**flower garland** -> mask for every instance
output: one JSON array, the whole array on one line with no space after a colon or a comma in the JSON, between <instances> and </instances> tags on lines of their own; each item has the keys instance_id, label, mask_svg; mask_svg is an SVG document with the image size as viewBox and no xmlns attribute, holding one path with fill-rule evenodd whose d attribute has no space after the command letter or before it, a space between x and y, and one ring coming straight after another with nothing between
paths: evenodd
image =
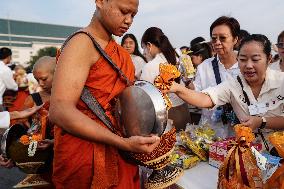
<instances>
[{"instance_id":1,"label":"flower garland","mask_svg":"<svg viewBox=\"0 0 284 189\"><path fill-rule=\"evenodd\" d=\"M33 157L35 154L37 148L38 142L42 140L42 135L40 134L32 134L31 136L27 135L25 135L21 136L20 141L21 143L25 145L29 145L28 150L28 155L29 157Z\"/></svg>"},{"instance_id":2,"label":"flower garland","mask_svg":"<svg viewBox=\"0 0 284 189\"><path fill-rule=\"evenodd\" d=\"M167 63L160 63L159 68L159 70L160 74L156 77L154 81L154 85L160 90L169 90L171 86L173 83L174 79L178 78L181 74L176 67L176 66L170 64L166 62ZM164 99L167 106L167 109L170 109L172 106L172 104L167 94L163 94Z\"/></svg>"}]
</instances>

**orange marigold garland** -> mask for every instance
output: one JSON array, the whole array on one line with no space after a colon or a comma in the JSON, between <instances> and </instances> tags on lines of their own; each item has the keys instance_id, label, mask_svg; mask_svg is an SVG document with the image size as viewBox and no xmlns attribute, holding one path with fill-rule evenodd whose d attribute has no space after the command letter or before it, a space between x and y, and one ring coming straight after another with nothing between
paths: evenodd
<instances>
[{"instance_id":1,"label":"orange marigold garland","mask_svg":"<svg viewBox=\"0 0 284 189\"><path fill-rule=\"evenodd\" d=\"M32 157L33 155L34 157L37 148L38 142L42 140L42 135L40 134L34 134L30 136L26 135L21 136L20 141L21 143L25 145L29 145L28 150L28 156Z\"/></svg>"},{"instance_id":2,"label":"orange marigold garland","mask_svg":"<svg viewBox=\"0 0 284 189\"><path fill-rule=\"evenodd\" d=\"M21 135L20 141L22 144L27 145L30 143L30 137L27 135L23 135L22 137Z\"/></svg>"},{"instance_id":3,"label":"orange marigold garland","mask_svg":"<svg viewBox=\"0 0 284 189\"><path fill-rule=\"evenodd\" d=\"M28 155L31 157L35 155L36 150L38 142L44 140L45 138L45 134L48 117L48 111L44 109L40 109L34 116L32 125L30 129L33 132L28 132L29 134L21 136L21 137L19 140L19 142L25 145L29 145L28 150ZM33 127L37 128L33 131Z\"/></svg>"},{"instance_id":4,"label":"orange marigold garland","mask_svg":"<svg viewBox=\"0 0 284 189\"><path fill-rule=\"evenodd\" d=\"M251 128L249 127L244 126L240 124L239 124L234 127L234 128L236 135L236 139L239 140L243 137L244 137L246 142L249 143L251 143L254 139L255 141L255 135L253 133Z\"/></svg>"},{"instance_id":5,"label":"orange marigold garland","mask_svg":"<svg viewBox=\"0 0 284 189\"><path fill-rule=\"evenodd\" d=\"M156 87L160 90L169 90L174 80L175 79L179 77L180 77L181 73L178 71L177 67L168 63L160 63L159 68L160 74L155 78L154 83ZM163 94L166 104L169 110L172 106L172 104L167 94Z\"/></svg>"}]
</instances>

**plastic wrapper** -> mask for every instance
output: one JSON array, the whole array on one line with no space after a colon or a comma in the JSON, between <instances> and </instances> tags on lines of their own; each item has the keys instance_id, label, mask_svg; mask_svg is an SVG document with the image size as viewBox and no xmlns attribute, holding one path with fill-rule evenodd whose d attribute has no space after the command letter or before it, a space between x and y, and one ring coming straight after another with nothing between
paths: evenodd
<instances>
[{"instance_id":1,"label":"plastic wrapper","mask_svg":"<svg viewBox=\"0 0 284 189\"><path fill-rule=\"evenodd\" d=\"M211 135L211 129L210 132L207 130L206 129L204 130L201 128L196 128L190 131L182 131L180 134L181 141L196 155L203 161L207 161L208 160L209 144L213 142L213 141L209 140L211 139L210 133Z\"/></svg>"},{"instance_id":2,"label":"plastic wrapper","mask_svg":"<svg viewBox=\"0 0 284 189\"><path fill-rule=\"evenodd\" d=\"M282 164L272 175L267 181L265 185L265 188L268 189L284 189L284 164ZM274 133L269 136L269 140L271 143L276 149L279 155L283 158L284 158L284 132L278 132Z\"/></svg>"},{"instance_id":3,"label":"plastic wrapper","mask_svg":"<svg viewBox=\"0 0 284 189\"><path fill-rule=\"evenodd\" d=\"M191 57L189 55L183 54L180 57L180 73L181 71L183 81L186 82L191 79L194 78L196 71L196 69L195 69L191 60Z\"/></svg>"},{"instance_id":4,"label":"plastic wrapper","mask_svg":"<svg viewBox=\"0 0 284 189\"><path fill-rule=\"evenodd\" d=\"M265 159L266 157L265 170L262 170L263 180L265 183L268 180L279 167L280 166L280 162L281 158L279 157L273 156L269 154L265 153L262 154Z\"/></svg>"},{"instance_id":5,"label":"plastic wrapper","mask_svg":"<svg viewBox=\"0 0 284 189\"><path fill-rule=\"evenodd\" d=\"M171 164L182 168L185 169L189 169L193 167L199 163L200 161L200 159L195 155L190 152L192 151L187 151L189 150L182 146L176 146L176 147L172 155L171 156Z\"/></svg>"}]
</instances>

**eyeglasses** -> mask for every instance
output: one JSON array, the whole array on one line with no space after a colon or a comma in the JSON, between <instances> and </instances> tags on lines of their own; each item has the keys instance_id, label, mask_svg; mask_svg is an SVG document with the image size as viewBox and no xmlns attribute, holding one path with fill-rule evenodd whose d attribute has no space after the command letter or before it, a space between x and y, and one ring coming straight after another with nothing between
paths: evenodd
<instances>
[{"instance_id":1,"label":"eyeglasses","mask_svg":"<svg viewBox=\"0 0 284 189\"><path fill-rule=\"evenodd\" d=\"M275 45L279 48L280 48L284 49L284 42L280 42L282 43L278 43Z\"/></svg>"},{"instance_id":2,"label":"eyeglasses","mask_svg":"<svg viewBox=\"0 0 284 189\"><path fill-rule=\"evenodd\" d=\"M218 39L220 42L226 42L227 40L227 38L231 37L229 36L212 36L211 39L212 43L216 43Z\"/></svg>"}]
</instances>

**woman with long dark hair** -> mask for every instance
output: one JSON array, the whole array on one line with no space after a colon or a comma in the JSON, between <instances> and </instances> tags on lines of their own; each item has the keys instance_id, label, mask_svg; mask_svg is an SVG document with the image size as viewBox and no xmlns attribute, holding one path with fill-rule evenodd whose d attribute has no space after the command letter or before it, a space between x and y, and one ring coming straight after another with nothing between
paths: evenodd
<instances>
[{"instance_id":1,"label":"woman with long dark hair","mask_svg":"<svg viewBox=\"0 0 284 189\"><path fill-rule=\"evenodd\" d=\"M135 68L135 77L136 79L140 79L141 72L143 67L147 61L146 59L139 50L139 48L137 40L135 36L134 35L129 33L130 34L125 34L121 42L121 46L127 50L131 56L131 58L134 64Z\"/></svg>"},{"instance_id":2,"label":"woman with long dark hair","mask_svg":"<svg viewBox=\"0 0 284 189\"><path fill-rule=\"evenodd\" d=\"M154 83L154 79L159 75L159 67L160 63L164 63L167 62L178 67L177 57L174 49L169 40L162 30L156 27L151 27L146 30L143 34L141 44L144 51L144 54L148 62L142 69L141 79ZM169 111L169 119L172 119L174 126L178 129L184 129L186 125L190 120L188 108L186 103L174 94L172 92L169 96L173 106Z\"/></svg>"}]
</instances>

